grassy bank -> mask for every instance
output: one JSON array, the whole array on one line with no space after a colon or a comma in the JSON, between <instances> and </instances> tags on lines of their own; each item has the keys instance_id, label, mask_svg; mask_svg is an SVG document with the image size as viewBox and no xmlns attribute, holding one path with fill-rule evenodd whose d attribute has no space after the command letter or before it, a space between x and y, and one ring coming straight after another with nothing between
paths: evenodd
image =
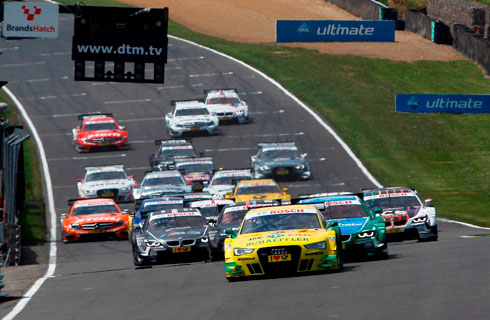
<instances>
[{"instance_id":1,"label":"grassy bank","mask_svg":"<svg viewBox=\"0 0 490 320\"><path fill-rule=\"evenodd\" d=\"M474 64L468 61L438 62L424 61L413 63L407 63L345 55L341 56L322 54L317 51L271 45L256 45L231 42L197 33L171 21L169 25L169 33L194 41L233 56L261 70L278 81L303 101L317 110L324 116L372 173L385 185L400 185L416 187L424 197L433 196L439 216L482 225L490 227L490 139L488 131L490 124L490 115L406 114L394 112L394 97L396 93L490 93L490 82Z\"/></svg>"},{"instance_id":2,"label":"grassy bank","mask_svg":"<svg viewBox=\"0 0 490 320\"><path fill-rule=\"evenodd\" d=\"M35 245L45 243L47 233L46 229L45 210L42 191L40 165L34 140L31 138L24 142L24 153L26 180L26 200L24 209L19 219L21 227L21 241L22 245ZM9 104L9 109L1 115L9 120L9 124L23 124L20 116L12 104ZM8 102L2 90L0 93L0 101L4 102Z\"/></svg>"}]
</instances>

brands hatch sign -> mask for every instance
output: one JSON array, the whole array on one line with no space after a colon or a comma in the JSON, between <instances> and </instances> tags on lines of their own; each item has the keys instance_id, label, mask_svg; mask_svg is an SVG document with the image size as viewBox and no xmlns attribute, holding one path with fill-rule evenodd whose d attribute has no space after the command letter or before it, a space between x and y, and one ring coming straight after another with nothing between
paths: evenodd
<instances>
[{"instance_id":1,"label":"brands hatch sign","mask_svg":"<svg viewBox=\"0 0 490 320\"><path fill-rule=\"evenodd\" d=\"M276 20L276 42L370 42L393 42L395 39L395 22L391 20L381 21L354 21L332 20Z\"/></svg>"},{"instance_id":2,"label":"brands hatch sign","mask_svg":"<svg viewBox=\"0 0 490 320\"><path fill-rule=\"evenodd\" d=\"M490 95L473 95L451 94L396 94L396 111L399 112L422 113L490 113Z\"/></svg>"},{"instance_id":3,"label":"brands hatch sign","mask_svg":"<svg viewBox=\"0 0 490 320\"><path fill-rule=\"evenodd\" d=\"M59 9L58 4L53 3L33 2L4 2L4 18L2 32L3 37L18 37L41 38L56 38L58 34Z\"/></svg>"}]
</instances>

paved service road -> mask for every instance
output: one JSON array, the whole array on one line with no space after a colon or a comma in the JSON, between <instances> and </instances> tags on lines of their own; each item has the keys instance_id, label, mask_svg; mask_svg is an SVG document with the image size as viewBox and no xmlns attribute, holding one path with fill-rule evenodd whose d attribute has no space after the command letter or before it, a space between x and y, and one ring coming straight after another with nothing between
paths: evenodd
<instances>
[{"instance_id":1,"label":"paved service road","mask_svg":"<svg viewBox=\"0 0 490 320\"><path fill-rule=\"evenodd\" d=\"M227 318L254 319L277 318L410 319L414 318L453 319L486 319L490 309L489 237L461 237L484 232L452 224L440 223L440 241L433 243L397 243L390 246L391 259L384 261L350 262L342 273L228 283L224 277L223 262L166 265L145 269L135 269L132 263L131 247L127 241L111 241L59 244L56 273L53 278L48 279L17 319L166 319ZM312 164L313 180L285 184L293 194L324 191L356 190L373 185L341 147L315 120L280 90L251 70L211 52L178 40L171 40L164 85L151 85L73 82L73 63L70 56L72 21L70 16L62 15L59 39L11 40L0 39L0 75L26 108L43 141L53 182L57 215L67 211L67 199L76 197L76 179L82 176L84 166L122 163L139 181L148 167L148 157L154 148L153 140L166 138L162 117L170 110L170 100L201 97L204 89L221 87L236 88L248 102L254 122L247 125L225 126L221 136L193 138L193 143L197 149L215 157L216 166L228 168L248 167L257 142L295 141L302 151L308 153ZM129 130L132 150L86 154L76 154L71 145L71 129L77 125L77 113L110 112ZM0 308L0 316L5 316L14 305L12 301Z\"/></svg>"}]
</instances>

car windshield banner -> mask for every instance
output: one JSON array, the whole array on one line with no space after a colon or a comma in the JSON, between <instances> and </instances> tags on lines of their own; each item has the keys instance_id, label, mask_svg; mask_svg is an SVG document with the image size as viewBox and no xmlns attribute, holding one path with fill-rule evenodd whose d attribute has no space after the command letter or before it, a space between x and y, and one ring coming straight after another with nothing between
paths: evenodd
<instances>
[{"instance_id":1,"label":"car windshield banner","mask_svg":"<svg viewBox=\"0 0 490 320\"><path fill-rule=\"evenodd\" d=\"M56 38L58 35L59 7L57 3L34 2L3 2L4 10L4 18L2 32L3 37L18 37L41 38Z\"/></svg>"},{"instance_id":2,"label":"car windshield banner","mask_svg":"<svg viewBox=\"0 0 490 320\"><path fill-rule=\"evenodd\" d=\"M356 21L334 20L276 20L276 42L364 42L395 42L395 21L391 20L383 21Z\"/></svg>"},{"instance_id":3,"label":"car windshield banner","mask_svg":"<svg viewBox=\"0 0 490 320\"><path fill-rule=\"evenodd\" d=\"M396 111L399 112L422 113L490 113L490 95L474 95L452 94L396 94Z\"/></svg>"}]
</instances>

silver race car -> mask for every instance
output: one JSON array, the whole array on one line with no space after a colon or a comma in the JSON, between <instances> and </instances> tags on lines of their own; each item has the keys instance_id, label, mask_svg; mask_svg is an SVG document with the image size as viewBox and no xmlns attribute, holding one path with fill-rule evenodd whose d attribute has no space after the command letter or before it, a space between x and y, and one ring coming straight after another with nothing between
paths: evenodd
<instances>
[{"instance_id":1,"label":"silver race car","mask_svg":"<svg viewBox=\"0 0 490 320\"><path fill-rule=\"evenodd\" d=\"M184 100L182 101L172 101L172 105L174 106L173 110L165 116L165 121L168 134L172 137L180 137L184 135L203 133L211 135L215 135L220 133L218 116L211 114L211 113L204 103L197 100Z\"/></svg>"},{"instance_id":2,"label":"silver race car","mask_svg":"<svg viewBox=\"0 0 490 320\"><path fill-rule=\"evenodd\" d=\"M259 179L265 178L282 179L292 180L295 179L309 179L311 175L309 163L306 158L307 154L300 154L294 142L287 142L283 143L258 143L258 153L251 157L252 167L255 177Z\"/></svg>"},{"instance_id":3,"label":"silver race car","mask_svg":"<svg viewBox=\"0 0 490 320\"><path fill-rule=\"evenodd\" d=\"M134 200L133 192L134 184L135 186L134 176L127 176L125 171L123 165L109 165L107 166L95 166L85 167L85 175L83 179L77 179L77 186L80 199L97 198L111 198L118 202L129 202Z\"/></svg>"},{"instance_id":4,"label":"silver race car","mask_svg":"<svg viewBox=\"0 0 490 320\"><path fill-rule=\"evenodd\" d=\"M151 212L147 219L143 223L133 226L133 260L135 265L139 266L154 263L160 263L178 260L187 260L191 259L204 260L209 260L208 245L208 225L206 220L197 209L186 209L176 209Z\"/></svg>"},{"instance_id":5,"label":"silver race car","mask_svg":"<svg viewBox=\"0 0 490 320\"><path fill-rule=\"evenodd\" d=\"M134 190L134 197L136 201L142 198L146 198L159 197L165 195L187 193L192 192L192 186L186 183L181 173L175 169L171 171L156 171L146 172L146 173L140 185L137 185Z\"/></svg>"},{"instance_id":6,"label":"silver race car","mask_svg":"<svg viewBox=\"0 0 490 320\"><path fill-rule=\"evenodd\" d=\"M247 123L250 121L247 102L240 99L236 89L209 89L204 91L204 94L206 94L205 103L209 110L215 115L217 115L220 121L235 121L239 123Z\"/></svg>"},{"instance_id":7,"label":"silver race car","mask_svg":"<svg viewBox=\"0 0 490 320\"><path fill-rule=\"evenodd\" d=\"M229 192L233 191L234 187L238 181L254 179L250 169L233 169L231 170L224 170L216 171L214 175L207 188L203 190L208 192L217 198L222 199Z\"/></svg>"}]
</instances>

